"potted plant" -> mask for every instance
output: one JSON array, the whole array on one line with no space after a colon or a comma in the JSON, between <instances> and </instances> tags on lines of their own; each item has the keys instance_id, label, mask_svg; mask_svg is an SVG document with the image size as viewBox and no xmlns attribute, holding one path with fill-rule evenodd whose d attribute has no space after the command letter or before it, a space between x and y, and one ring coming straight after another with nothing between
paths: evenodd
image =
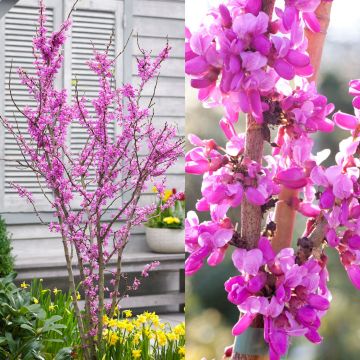
<instances>
[{"instance_id":1,"label":"potted plant","mask_svg":"<svg viewBox=\"0 0 360 360\"><path fill-rule=\"evenodd\" d=\"M177 194L176 189L167 189L160 195L156 210L149 218L145 225L146 233L146 242L152 251L162 253L184 253L184 236L185 200L185 196L182 192ZM164 208L164 205L176 194L176 199L173 205ZM158 192L156 188L153 188L154 192Z\"/></svg>"}]
</instances>

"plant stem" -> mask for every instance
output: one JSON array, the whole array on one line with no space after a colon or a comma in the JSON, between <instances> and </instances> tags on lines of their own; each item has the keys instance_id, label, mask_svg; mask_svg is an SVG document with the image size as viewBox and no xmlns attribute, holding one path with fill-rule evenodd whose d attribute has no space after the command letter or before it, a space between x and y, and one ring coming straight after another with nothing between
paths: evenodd
<instances>
[{"instance_id":1,"label":"plant stem","mask_svg":"<svg viewBox=\"0 0 360 360\"><path fill-rule=\"evenodd\" d=\"M251 204L245 199L242 204L241 209L241 217L240 221L241 225L241 238L245 240L248 245L247 249L256 247L261 233L262 212L260 206L256 206ZM246 139L244 156L261 164L262 160L264 141L262 130L262 126L256 123L252 116L248 115L247 118ZM241 354L233 352L232 360L265 360L268 358L262 356ZM262 10L271 18L273 12L275 0L263 0L262 5ZM263 322L261 318L256 318L251 326L256 327L263 327Z\"/></svg>"},{"instance_id":2,"label":"plant stem","mask_svg":"<svg viewBox=\"0 0 360 360\"><path fill-rule=\"evenodd\" d=\"M241 238L246 240L248 249L256 247L260 235L262 216L261 207L249 203L246 198L245 198L241 207L241 216L240 220L241 226ZM252 116L248 115L247 120L246 140L245 149L245 157L249 158L254 161L261 163L262 161L264 139L263 138L261 125L256 123Z\"/></svg>"},{"instance_id":3,"label":"plant stem","mask_svg":"<svg viewBox=\"0 0 360 360\"><path fill-rule=\"evenodd\" d=\"M298 197L299 191L288 189L282 186L275 212L275 222L277 226L276 232L272 242L275 251L279 251L283 248L291 246L296 215L296 210L292 207L293 199ZM320 23L321 31L317 33L314 33L309 30L306 30L306 35L308 39L308 51L311 63L314 69L314 75L308 80L316 82L318 77L324 44L328 27L330 23L330 15L332 2L328 2L322 1L316 11L316 15Z\"/></svg>"}]
</instances>

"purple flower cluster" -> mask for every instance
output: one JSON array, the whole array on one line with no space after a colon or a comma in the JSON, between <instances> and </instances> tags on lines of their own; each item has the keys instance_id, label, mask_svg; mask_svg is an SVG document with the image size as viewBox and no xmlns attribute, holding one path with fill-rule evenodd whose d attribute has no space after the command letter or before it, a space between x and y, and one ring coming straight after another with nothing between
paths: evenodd
<instances>
[{"instance_id":1,"label":"purple flower cluster","mask_svg":"<svg viewBox=\"0 0 360 360\"><path fill-rule=\"evenodd\" d=\"M326 285L328 277L326 266L325 243L336 249L352 283L360 290L360 188L359 184L360 104L360 80L350 81L350 92L354 97L355 116L339 112L329 119L334 108L307 78L313 75L307 50L306 28L314 32L320 31L320 25L315 14L321 0L285 0L282 8L276 7L272 18L262 10L262 2L258 0L226 0L218 7L210 10L208 16L198 30L186 33L186 73L191 77L191 85L199 91L199 99L208 106L223 106L226 115L220 122L220 128L227 138L225 147L212 140L202 140L192 134L188 139L195 147L186 154L186 173L203 176L201 196L196 205L196 210L209 212L211 220L200 223L195 211L189 211L186 223L186 250L189 254L185 268L187 276L196 273L203 265L206 259L210 266L218 265L223 259L226 251L234 245L233 262L240 274L224 283L229 301L236 305L243 315L233 329L234 336L240 334L258 318L264 322L264 337L269 346L271 360L278 359L287 352L290 336L304 336L314 343L322 341L318 332L321 318L329 307L330 295ZM284 248L276 255L271 244L277 225L269 222L257 246L250 250L248 240L229 218L228 211L245 203L259 207L263 215L274 206L282 188L293 196L285 203L308 219L303 235L299 240L296 255L292 248ZM312 135L318 132L332 132L335 125L351 132L351 137L340 142L340 151L336 156L336 165L325 168L321 163L331 154L327 149L313 154L314 141ZM240 112L248 114L248 131L261 130L262 138L273 146L272 156L263 156L260 162L251 160L245 148L251 146L245 134L238 134L234 127ZM272 222L274 218L271 210L267 218ZM278 130L273 140L271 130Z\"/></svg>"},{"instance_id":2,"label":"purple flower cluster","mask_svg":"<svg viewBox=\"0 0 360 360\"><path fill-rule=\"evenodd\" d=\"M267 237L261 237L257 248L248 251L244 249L236 249L233 254L233 263L241 275L230 278L225 284L225 289L228 293L228 300L238 306L240 312L244 314L233 328L233 334L238 335L245 331L251 324L257 315L262 314L264 321L264 337L269 346L270 360L277 360L287 352L290 336L306 336L311 342L318 343L322 340L318 332L320 325L320 319L329 307L330 294L327 287L328 276L325 257L320 260L311 259L300 265L296 264L293 248L286 248L275 254Z\"/></svg>"},{"instance_id":3,"label":"purple flower cluster","mask_svg":"<svg viewBox=\"0 0 360 360\"><path fill-rule=\"evenodd\" d=\"M290 80L297 76L310 76L312 72L309 57L306 51L306 43L300 22L300 12L305 19L313 12L320 0L310 1L311 6L304 6L304 1L287 1L285 11L277 8L278 21L271 22L268 15L261 10L261 0L238 1L228 0L209 12L207 21L194 34L187 30L186 55L185 72L192 77L191 83L193 87L199 89L199 99L213 105L223 105L230 121L237 121L239 112L250 113L259 123L263 123L263 112L267 106L263 99L273 92L279 78Z\"/></svg>"}]
</instances>

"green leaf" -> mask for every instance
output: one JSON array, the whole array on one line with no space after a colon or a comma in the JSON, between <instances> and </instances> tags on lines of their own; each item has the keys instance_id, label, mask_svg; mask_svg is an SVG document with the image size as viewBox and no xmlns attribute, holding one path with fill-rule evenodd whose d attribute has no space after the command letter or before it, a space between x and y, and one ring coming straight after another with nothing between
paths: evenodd
<instances>
[{"instance_id":1,"label":"green leaf","mask_svg":"<svg viewBox=\"0 0 360 360\"><path fill-rule=\"evenodd\" d=\"M20 327L24 329L28 330L33 334L35 335L36 333L34 329L28 324L21 324Z\"/></svg>"},{"instance_id":2,"label":"green leaf","mask_svg":"<svg viewBox=\"0 0 360 360\"><path fill-rule=\"evenodd\" d=\"M54 359L55 360L71 360L72 358L72 348L68 347L69 348L64 348L60 350L59 351L56 355Z\"/></svg>"}]
</instances>

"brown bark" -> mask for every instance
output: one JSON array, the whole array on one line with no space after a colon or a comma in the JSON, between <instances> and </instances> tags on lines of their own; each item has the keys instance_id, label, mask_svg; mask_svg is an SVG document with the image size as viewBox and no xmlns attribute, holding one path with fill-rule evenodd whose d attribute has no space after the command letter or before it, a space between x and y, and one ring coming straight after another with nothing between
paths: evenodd
<instances>
[{"instance_id":1,"label":"brown bark","mask_svg":"<svg viewBox=\"0 0 360 360\"><path fill-rule=\"evenodd\" d=\"M293 234L296 215L296 210L291 206L293 199L298 197L298 190L293 190L282 187L279 197L279 201L277 204L275 214L275 221L277 225L277 229L272 243L275 250L278 251L285 247L290 247L291 245ZM314 75L309 79L312 81L316 81L318 77L324 44L328 27L330 22L331 2L326 2L322 1L316 11L316 15L320 23L321 29L320 33L314 33L306 29L306 35L308 39L308 51L311 63L314 68Z\"/></svg>"},{"instance_id":2,"label":"brown bark","mask_svg":"<svg viewBox=\"0 0 360 360\"><path fill-rule=\"evenodd\" d=\"M283 187L279 196L279 201L276 208L275 219L277 227L273 243L274 248L278 251L282 248L290 246L293 234L296 214L296 211L292 205L294 200L298 195L298 191L287 189ZM321 33L306 32L309 41L308 50L311 62L314 68L314 75L310 80L316 81L318 75L324 43L330 20L331 3L327 2L322 2L316 11L321 27ZM245 200L242 206L241 213L241 232L242 238L246 240L250 248L256 246L261 230L261 208L250 204ZM260 128L249 115L247 121L246 140L245 155L255 161L261 162L263 151L263 136ZM266 360L269 356L250 355L233 353L232 360ZM274 5L274 0L263 0L263 10L271 17ZM256 327L257 323L252 325Z\"/></svg>"},{"instance_id":3,"label":"brown bark","mask_svg":"<svg viewBox=\"0 0 360 360\"><path fill-rule=\"evenodd\" d=\"M256 247L261 231L261 224L262 216L261 207L249 203L245 197L241 209L241 216L240 220L241 226L241 238L246 240L247 245L247 249ZM245 153L245 157L249 158L259 163L261 163L263 152L263 144L264 142L261 128L250 115L248 115L247 122Z\"/></svg>"},{"instance_id":4,"label":"brown bark","mask_svg":"<svg viewBox=\"0 0 360 360\"><path fill-rule=\"evenodd\" d=\"M241 208L241 217L240 221L241 225L241 238L246 240L249 249L257 246L258 241L261 231L262 214L261 207L251 204L245 199ZM262 161L264 141L262 129L250 115L247 116L246 140L244 156L259 163L263 162ZM241 354L233 352L232 360L267 360L267 356ZM273 12L275 0L263 0L262 10L271 17ZM262 327L263 323L261 318L256 318L252 325L254 327Z\"/></svg>"}]
</instances>

